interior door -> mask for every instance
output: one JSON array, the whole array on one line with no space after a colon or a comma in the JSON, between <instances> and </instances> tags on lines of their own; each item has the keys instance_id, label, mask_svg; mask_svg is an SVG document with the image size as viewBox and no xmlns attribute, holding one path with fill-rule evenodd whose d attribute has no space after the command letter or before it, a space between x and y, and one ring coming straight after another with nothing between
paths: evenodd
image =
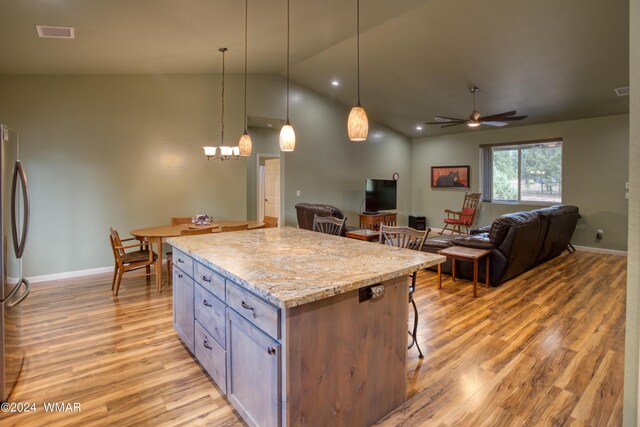
<instances>
[{"instance_id":1,"label":"interior door","mask_svg":"<svg viewBox=\"0 0 640 427\"><path fill-rule=\"evenodd\" d=\"M265 190L264 215L279 218L280 206L280 159L269 159L265 160Z\"/></svg>"}]
</instances>

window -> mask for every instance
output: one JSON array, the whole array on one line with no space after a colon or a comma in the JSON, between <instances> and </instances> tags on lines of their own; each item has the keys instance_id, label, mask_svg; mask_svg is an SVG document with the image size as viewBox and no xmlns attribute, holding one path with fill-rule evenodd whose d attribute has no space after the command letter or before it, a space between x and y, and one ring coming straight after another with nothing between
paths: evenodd
<instances>
[{"instance_id":1,"label":"window","mask_svg":"<svg viewBox=\"0 0 640 427\"><path fill-rule=\"evenodd\" d=\"M506 144L481 146L483 200L501 203L550 203L560 203L562 198L562 139L549 140L516 144Z\"/></svg>"}]
</instances>

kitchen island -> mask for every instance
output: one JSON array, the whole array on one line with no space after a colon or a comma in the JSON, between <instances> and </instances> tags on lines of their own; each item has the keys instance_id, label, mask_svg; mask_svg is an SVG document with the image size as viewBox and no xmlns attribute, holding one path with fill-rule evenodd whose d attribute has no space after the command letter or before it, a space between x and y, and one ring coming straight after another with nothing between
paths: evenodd
<instances>
[{"instance_id":1,"label":"kitchen island","mask_svg":"<svg viewBox=\"0 0 640 427\"><path fill-rule=\"evenodd\" d=\"M168 239L174 249L174 326L181 339L248 424L264 426L295 425L336 425L361 426L370 425L406 401L407 314L408 310L408 274L444 261L444 256L401 249L287 227L242 232L208 234Z\"/></svg>"}]
</instances>

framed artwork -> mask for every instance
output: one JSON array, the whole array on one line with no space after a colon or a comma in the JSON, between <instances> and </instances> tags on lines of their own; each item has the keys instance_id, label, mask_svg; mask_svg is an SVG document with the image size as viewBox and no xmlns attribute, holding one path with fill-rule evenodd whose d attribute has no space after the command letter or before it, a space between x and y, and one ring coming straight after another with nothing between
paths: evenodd
<instances>
[{"instance_id":1,"label":"framed artwork","mask_svg":"<svg viewBox=\"0 0 640 427\"><path fill-rule=\"evenodd\" d=\"M470 166L437 166L431 167L431 188L462 188L469 189Z\"/></svg>"}]
</instances>

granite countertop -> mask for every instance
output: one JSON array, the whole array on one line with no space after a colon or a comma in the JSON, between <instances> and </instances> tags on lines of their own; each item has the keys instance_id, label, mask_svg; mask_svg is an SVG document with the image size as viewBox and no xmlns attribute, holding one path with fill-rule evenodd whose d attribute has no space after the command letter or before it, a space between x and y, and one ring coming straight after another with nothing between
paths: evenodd
<instances>
[{"instance_id":1,"label":"granite countertop","mask_svg":"<svg viewBox=\"0 0 640 427\"><path fill-rule=\"evenodd\" d=\"M170 238L168 243L229 279L252 291L279 307L289 308L354 290L358 288L401 276L446 261L444 256L345 238L289 227L247 231L205 234Z\"/></svg>"}]
</instances>

